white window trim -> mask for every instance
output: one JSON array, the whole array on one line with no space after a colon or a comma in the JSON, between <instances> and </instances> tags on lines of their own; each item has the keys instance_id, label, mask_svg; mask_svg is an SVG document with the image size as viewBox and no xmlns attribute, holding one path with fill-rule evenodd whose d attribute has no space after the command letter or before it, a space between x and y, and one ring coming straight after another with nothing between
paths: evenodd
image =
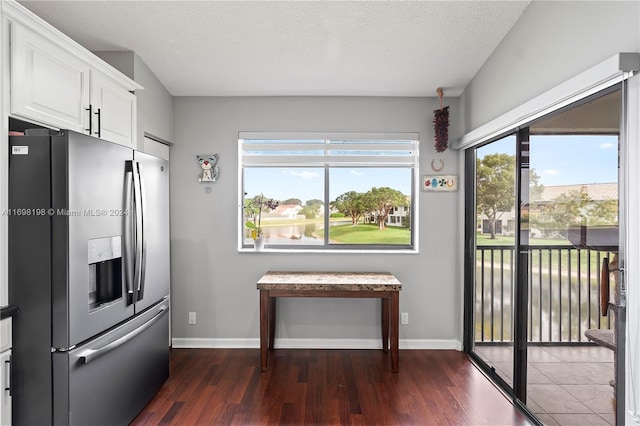
<instances>
[{"instance_id":1,"label":"white window trim","mask_svg":"<svg viewBox=\"0 0 640 426\"><path fill-rule=\"evenodd\" d=\"M621 183L624 188L622 193L628 196L623 201L624 220L621 224L624 228L623 240L626 244L622 246L621 258L626 262L621 266L624 270L624 284L626 288L627 318L625 357L626 366L625 399L626 417L623 424L640 424L640 368L638 362L640 358L640 290L637 285L640 280L640 272L636 260L640 255L640 220L637 213L640 209L640 197L637 188L640 183L640 124L640 75L629 80L625 95L627 100L623 117L626 132L622 137L623 144L621 157L624 161L622 168Z\"/></svg>"},{"instance_id":2,"label":"white window trim","mask_svg":"<svg viewBox=\"0 0 640 426\"><path fill-rule=\"evenodd\" d=\"M257 163L243 163L243 146L244 140L252 139L263 140L331 140L365 141L380 140L416 142L413 155L404 157L411 159L410 162L404 160L395 165L406 166L412 163L414 169L412 185L413 201L413 210L415 217L413 221L413 247L404 249L382 249L378 248L348 249L333 248L329 249L324 246L317 248L304 248L296 249L288 247L284 248L264 248L261 252L298 253L368 253L391 254L419 254L419 210L420 182L419 159L420 135L416 132L394 132L390 133L382 132L377 133L361 132L262 132L240 131L238 135L238 200L237 207L238 229L237 248L238 252L256 252L252 247L243 247L244 235L244 210L243 183L243 166L248 165L268 164L278 166L278 164L254 157ZM350 147L352 149L363 149L362 145ZM352 165L346 161L338 161L343 165ZM309 165L319 166L317 162L312 161ZM376 164L380 160L376 160L368 165ZM399 145L393 145L396 149ZM300 165L304 167L304 164L296 163Z\"/></svg>"}]
</instances>

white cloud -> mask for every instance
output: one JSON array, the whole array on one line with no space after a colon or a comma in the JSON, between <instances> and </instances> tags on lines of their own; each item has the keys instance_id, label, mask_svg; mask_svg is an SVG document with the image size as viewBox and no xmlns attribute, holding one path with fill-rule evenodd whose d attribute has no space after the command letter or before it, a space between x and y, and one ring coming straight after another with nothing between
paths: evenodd
<instances>
[{"instance_id":1,"label":"white cloud","mask_svg":"<svg viewBox=\"0 0 640 426\"><path fill-rule=\"evenodd\" d=\"M543 172L548 175L555 176L559 174L560 172L558 170L552 169L548 169Z\"/></svg>"},{"instance_id":2,"label":"white cloud","mask_svg":"<svg viewBox=\"0 0 640 426\"><path fill-rule=\"evenodd\" d=\"M364 173L356 171L357 170L350 170L350 173L351 175L360 176L364 175Z\"/></svg>"},{"instance_id":3,"label":"white cloud","mask_svg":"<svg viewBox=\"0 0 640 426\"><path fill-rule=\"evenodd\" d=\"M616 147L616 145L612 143L607 143L609 142L600 144L600 148L605 149L611 149L615 147Z\"/></svg>"},{"instance_id":4,"label":"white cloud","mask_svg":"<svg viewBox=\"0 0 640 426\"><path fill-rule=\"evenodd\" d=\"M309 172L311 171L298 172L292 171L288 173L292 176L299 177L305 180L315 180L319 178L319 174L316 172Z\"/></svg>"}]
</instances>

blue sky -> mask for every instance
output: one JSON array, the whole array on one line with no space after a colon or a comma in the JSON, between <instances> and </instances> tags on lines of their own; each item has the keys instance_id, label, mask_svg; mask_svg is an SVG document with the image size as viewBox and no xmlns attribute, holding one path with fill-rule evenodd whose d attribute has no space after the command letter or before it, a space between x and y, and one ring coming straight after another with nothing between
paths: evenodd
<instances>
[{"instance_id":1,"label":"blue sky","mask_svg":"<svg viewBox=\"0 0 640 426\"><path fill-rule=\"evenodd\" d=\"M245 168L245 190L250 198L262 192L265 196L279 200L284 200L290 198L298 198L305 202L311 199L324 199L324 173L322 168ZM398 190L408 195L411 193L411 174L409 169L367 168L331 168L330 196L331 200L348 191L366 192L373 187L390 187Z\"/></svg>"},{"instance_id":2,"label":"blue sky","mask_svg":"<svg viewBox=\"0 0 640 426\"><path fill-rule=\"evenodd\" d=\"M547 186L590 183L596 183L617 182L618 165L618 135L535 135L530 137L530 166L540 177L539 183ZM499 152L507 153L511 155L515 154L515 137L508 137L502 140L478 149L478 156Z\"/></svg>"},{"instance_id":3,"label":"blue sky","mask_svg":"<svg viewBox=\"0 0 640 426\"><path fill-rule=\"evenodd\" d=\"M552 135L548 136L531 136L531 166L540 177L539 183L547 186L589 183L617 182L618 139L616 135ZM266 196L279 200L298 198L305 202L311 199L323 199L324 177L322 168L245 168L245 189L249 197L262 193ZM408 195L411 191L411 178L409 169L362 168L333 168L331 172L330 195L331 200L348 191L366 192L372 188L387 186L398 190ZM501 152L513 155L515 151L515 137L510 136L499 141L478 149L478 156Z\"/></svg>"}]
</instances>

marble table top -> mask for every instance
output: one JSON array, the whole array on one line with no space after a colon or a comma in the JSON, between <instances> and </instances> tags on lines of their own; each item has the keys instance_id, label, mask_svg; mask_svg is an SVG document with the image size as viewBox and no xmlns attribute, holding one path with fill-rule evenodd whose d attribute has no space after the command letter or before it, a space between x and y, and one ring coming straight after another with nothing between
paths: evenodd
<instances>
[{"instance_id":1,"label":"marble table top","mask_svg":"<svg viewBox=\"0 0 640 426\"><path fill-rule=\"evenodd\" d=\"M388 272L346 272L292 271L269 271L262 276L257 283L257 288L261 290L317 290L360 291L400 291L402 286L395 276Z\"/></svg>"}]
</instances>

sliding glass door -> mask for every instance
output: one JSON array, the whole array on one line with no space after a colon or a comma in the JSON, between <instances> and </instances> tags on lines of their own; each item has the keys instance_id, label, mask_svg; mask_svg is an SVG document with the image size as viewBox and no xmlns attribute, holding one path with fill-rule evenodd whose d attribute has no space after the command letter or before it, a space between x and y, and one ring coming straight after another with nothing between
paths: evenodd
<instances>
[{"instance_id":1,"label":"sliding glass door","mask_svg":"<svg viewBox=\"0 0 640 426\"><path fill-rule=\"evenodd\" d=\"M588 109L599 108L616 117L620 116L620 91L616 91L568 111L530 124L530 172L535 178L535 185L529 185L530 199L528 236L530 260L528 319L527 405L545 422L555 421L561 424L590 423L615 420L615 350L614 325L616 317L615 274L606 273L607 269L617 269L619 232L618 219L618 148L619 144L618 119L608 126L601 125L597 133L588 131L577 116ZM589 118L589 126L594 126L594 118ZM588 343L590 339L597 342L597 347ZM560 125L571 121L572 126Z\"/></svg>"},{"instance_id":2,"label":"sliding glass door","mask_svg":"<svg viewBox=\"0 0 640 426\"><path fill-rule=\"evenodd\" d=\"M473 177L475 196L472 202L474 206L474 222L470 237L473 246L471 253L473 266L471 268L473 284L473 349L490 367L495 375L509 386L513 386L514 332L515 237L516 215L516 139L515 135L509 135L475 150L470 160L475 171Z\"/></svg>"},{"instance_id":3,"label":"sliding glass door","mask_svg":"<svg viewBox=\"0 0 640 426\"><path fill-rule=\"evenodd\" d=\"M618 306L619 198L618 176L621 96L619 88L613 88L554 114L537 120L483 146L470 149L466 152L467 192L465 291L466 317L465 348L501 386L540 420L548 424L615 424L617 351L618 340L614 331L618 313Z\"/></svg>"}]
</instances>

